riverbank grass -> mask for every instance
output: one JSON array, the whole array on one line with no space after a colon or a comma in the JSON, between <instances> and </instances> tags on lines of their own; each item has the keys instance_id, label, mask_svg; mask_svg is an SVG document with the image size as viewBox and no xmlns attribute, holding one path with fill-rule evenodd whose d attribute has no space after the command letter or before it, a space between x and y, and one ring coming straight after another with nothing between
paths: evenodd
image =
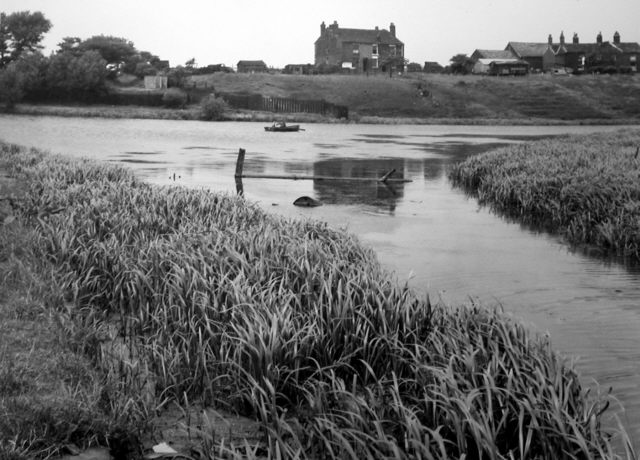
<instances>
[{"instance_id":1,"label":"riverbank grass","mask_svg":"<svg viewBox=\"0 0 640 460\"><path fill-rule=\"evenodd\" d=\"M44 309L72 339L73 349L90 358L106 389L115 384L126 400L110 397L106 419L111 424L116 415L136 427L153 426L153 418L171 407L205 406L236 412L258 421L261 428L258 440L234 442L222 432L207 433L196 450L204 458L368 458L635 458L623 428L608 431L608 399L590 396L572 366L556 354L545 337L536 336L498 310L471 305L450 308L417 296L383 269L372 252L351 235L320 222L288 220L267 214L239 197L178 188L160 188L141 182L128 170L106 164L71 160L2 144L0 160L10 175L28 185L28 191L15 209L16 219L7 225L22 225L33 234L21 248L47 264L35 271L48 282L56 296L42 296ZM23 439L0 431L0 438L15 440L6 449L12 454ZM18 229L4 246L13 249L12 239L26 232ZM3 405L11 395L3 389L0 398ZM97 436L96 444L113 438ZM617 453L613 446L628 446Z\"/></svg>"},{"instance_id":2,"label":"riverbank grass","mask_svg":"<svg viewBox=\"0 0 640 460\"><path fill-rule=\"evenodd\" d=\"M489 205L500 212L523 221L562 234L570 244L597 247L604 253L640 260L640 130L630 129L605 134L575 135L505 147L496 151L469 158L451 169L449 176L455 184L464 188L477 197L481 203Z\"/></svg>"}]
</instances>

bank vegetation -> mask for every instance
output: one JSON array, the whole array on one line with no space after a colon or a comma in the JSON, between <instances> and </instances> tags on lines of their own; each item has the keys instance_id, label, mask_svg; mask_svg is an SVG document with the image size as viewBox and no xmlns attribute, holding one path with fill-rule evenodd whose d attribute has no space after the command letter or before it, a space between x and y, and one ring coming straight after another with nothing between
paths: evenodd
<instances>
[{"instance_id":1,"label":"bank vegetation","mask_svg":"<svg viewBox=\"0 0 640 460\"><path fill-rule=\"evenodd\" d=\"M420 297L382 268L372 251L350 234L315 221L288 220L267 214L243 198L175 187L161 188L137 180L130 171L112 165L67 159L2 144L0 162L9 175L23 185L24 193L10 196L11 214L4 219L0 250L3 282L7 287L0 304L6 330L0 390L0 458L49 457L96 444L133 455L143 453L145 433L153 432L155 420L176 406L187 415L192 407L210 408L246 416L260 427L254 439L234 440L229 430L203 430L201 421L183 417L197 443L185 454L207 458L568 458L635 458L624 428L613 423L609 396L589 393L572 366L552 350L548 338L535 335L497 309L477 305L447 306ZM19 332L29 328L39 328L48 343Z\"/></svg>"},{"instance_id":2,"label":"bank vegetation","mask_svg":"<svg viewBox=\"0 0 640 460\"><path fill-rule=\"evenodd\" d=\"M478 197L480 203L487 204L500 212L529 224L563 235L570 244L599 248L604 254L622 256L636 261L640 260L640 131L633 129L604 134L574 135L527 144L513 145L470 158L452 168L449 175L453 182Z\"/></svg>"}]
</instances>

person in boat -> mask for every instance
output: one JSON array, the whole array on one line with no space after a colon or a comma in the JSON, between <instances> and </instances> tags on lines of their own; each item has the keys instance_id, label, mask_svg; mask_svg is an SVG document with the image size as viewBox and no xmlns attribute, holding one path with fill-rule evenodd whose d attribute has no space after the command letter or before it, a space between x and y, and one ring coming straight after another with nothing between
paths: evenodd
<instances>
[{"instance_id":1,"label":"person in boat","mask_svg":"<svg viewBox=\"0 0 640 460\"><path fill-rule=\"evenodd\" d=\"M278 121L273 123L273 127L280 128L284 128L286 127L286 123L283 121Z\"/></svg>"}]
</instances>

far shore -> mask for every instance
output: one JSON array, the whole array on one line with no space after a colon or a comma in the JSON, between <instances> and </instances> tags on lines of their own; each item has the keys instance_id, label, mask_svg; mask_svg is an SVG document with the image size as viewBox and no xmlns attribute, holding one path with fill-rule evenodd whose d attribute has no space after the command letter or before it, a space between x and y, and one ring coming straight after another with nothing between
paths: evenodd
<instances>
[{"instance_id":1,"label":"far shore","mask_svg":"<svg viewBox=\"0 0 640 460\"><path fill-rule=\"evenodd\" d=\"M584 119L574 120L539 118L493 118L481 117L435 118L388 117L353 114L348 120L307 113L280 113L240 110L229 110L222 121L271 122L278 120L300 123L364 124L397 125L401 124L424 125L470 125L497 126L518 125L522 126L605 125L634 126L640 124L640 119L635 118L603 119ZM150 119L200 121L199 114L199 107L195 105L180 109L172 109L160 107L100 105L62 105L40 104L19 104L10 110L4 110L0 113L8 115L72 117L124 119Z\"/></svg>"}]
</instances>

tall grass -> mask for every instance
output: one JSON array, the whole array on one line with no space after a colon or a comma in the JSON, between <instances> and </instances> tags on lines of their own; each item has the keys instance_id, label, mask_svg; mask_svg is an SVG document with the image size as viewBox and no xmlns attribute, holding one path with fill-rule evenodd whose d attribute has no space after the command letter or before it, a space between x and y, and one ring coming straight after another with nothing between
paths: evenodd
<instances>
[{"instance_id":1,"label":"tall grass","mask_svg":"<svg viewBox=\"0 0 640 460\"><path fill-rule=\"evenodd\" d=\"M531 224L544 226L552 231L561 233L571 244L596 246L607 252L640 260L640 157L637 153L640 143L640 133L635 129L605 134L577 135L507 147L468 159L452 168L449 175L453 182L475 194L481 203L488 204L497 210Z\"/></svg>"},{"instance_id":2,"label":"tall grass","mask_svg":"<svg viewBox=\"0 0 640 460\"><path fill-rule=\"evenodd\" d=\"M68 160L31 151L16 151L4 146L1 153L15 175L30 183L31 192L21 212L41 233L36 250L55 265L67 300L66 314L84 330L94 330L85 339L86 351L140 396L140 412L151 412L171 402L198 401L251 416L263 422L264 442L259 445L206 444L209 456L286 458L634 458L632 451L614 453L612 445L629 443L623 428L610 433L602 429L607 400L589 396L572 367L554 353L547 339L533 335L499 311L474 305L452 308L418 297L382 268L371 251L348 234L318 222L285 220L267 214L241 198L179 188L157 188L136 180L130 171L108 165Z\"/></svg>"}]
</instances>

